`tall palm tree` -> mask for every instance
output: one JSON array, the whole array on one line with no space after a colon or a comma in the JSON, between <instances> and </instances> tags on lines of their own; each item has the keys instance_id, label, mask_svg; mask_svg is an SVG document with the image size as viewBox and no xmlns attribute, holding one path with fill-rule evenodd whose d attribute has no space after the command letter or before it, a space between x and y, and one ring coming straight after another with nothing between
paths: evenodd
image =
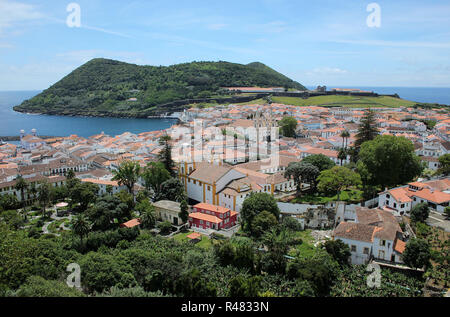
<instances>
[{"instance_id":1,"label":"tall palm tree","mask_svg":"<svg viewBox=\"0 0 450 317\"><path fill-rule=\"evenodd\" d=\"M25 191L28 187L29 185L27 181L20 175L19 175L16 180L16 182L15 189L20 191L21 195L22 209L25 205Z\"/></svg>"},{"instance_id":2,"label":"tall palm tree","mask_svg":"<svg viewBox=\"0 0 450 317\"><path fill-rule=\"evenodd\" d=\"M45 217L46 212L46 208L49 204L51 200L51 185L47 182L42 182L39 187L38 190L38 199L41 205L42 209L43 216Z\"/></svg>"},{"instance_id":3,"label":"tall palm tree","mask_svg":"<svg viewBox=\"0 0 450 317\"><path fill-rule=\"evenodd\" d=\"M347 150L345 148L341 148L339 151L338 156L339 161L340 159L340 165L343 166L343 159L344 161L347 157Z\"/></svg>"},{"instance_id":4,"label":"tall palm tree","mask_svg":"<svg viewBox=\"0 0 450 317\"><path fill-rule=\"evenodd\" d=\"M89 223L82 213L77 216L77 217L72 220L73 232L80 237L81 243L83 243L83 238L88 235L91 229L91 227Z\"/></svg>"},{"instance_id":5,"label":"tall palm tree","mask_svg":"<svg viewBox=\"0 0 450 317\"><path fill-rule=\"evenodd\" d=\"M348 145L348 138L350 137L350 133L346 130L345 130L340 134L340 138L341 136L343 140L342 147L343 148L345 148L346 149Z\"/></svg>"},{"instance_id":6,"label":"tall palm tree","mask_svg":"<svg viewBox=\"0 0 450 317\"><path fill-rule=\"evenodd\" d=\"M117 181L120 186L126 186L130 194L133 194L133 188L138 179L140 172L140 167L139 163L130 161L126 161L121 163L118 170L113 171L114 176L112 179L113 181Z\"/></svg>"}]
</instances>

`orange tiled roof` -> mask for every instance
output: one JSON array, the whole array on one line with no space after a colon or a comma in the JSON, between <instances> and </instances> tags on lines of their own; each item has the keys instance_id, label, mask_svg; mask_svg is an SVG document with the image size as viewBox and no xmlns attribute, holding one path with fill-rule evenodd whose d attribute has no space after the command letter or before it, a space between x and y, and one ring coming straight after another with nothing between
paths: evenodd
<instances>
[{"instance_id":1,"label":"orange tiled roof","mask_svg":"<svg viewBox=\"0 0 450 317\"><path fill-rule=\"evenodd\" d=\"M210 215L202 213L191 213L189 216L190 218L202 220L207 221L213 223L220 223L224 220L222 220L217 217Z\"/></svg>"}]
</instances>

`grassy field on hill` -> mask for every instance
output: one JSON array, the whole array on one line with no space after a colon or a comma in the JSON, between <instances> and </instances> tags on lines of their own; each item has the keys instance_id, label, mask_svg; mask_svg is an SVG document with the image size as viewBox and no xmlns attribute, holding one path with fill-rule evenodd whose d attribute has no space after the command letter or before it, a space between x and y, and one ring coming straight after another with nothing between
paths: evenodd
<instances>
[{"instance_id":1,"label":"grassy field on hill","mask_svg":"<svg viewBox=\"0 0 450 317\"><path fill-rule=\"evenodd\" d=\"M409 107L414 106L416 102L386 96L376 97L343 96L341 95L332 95L328 96L319 96L306 99L291 97L272 97L273 102L291 105L302 106L340 106L356 108L373 107Z\"/></svg>"},{"instance_id":2,"label":"grassy field on hill","mask_svg":"<svg viewBox=\"0 0 450 317\"><path fill-rule=\"evenodd\" d=\"M273 96L271 100L275 103L298 106L334 106L338 107L361 108L376 107L380 108L387 107L411 107L418 103L415 102L386 96L376 97L362 97L354 96L332 95L327 96L318 96L305 99L296 97L281 97ZM253 101L239 104L241 105L256 104L264 104L267 102L261 98Z\"/></svg>"}]
</instances>

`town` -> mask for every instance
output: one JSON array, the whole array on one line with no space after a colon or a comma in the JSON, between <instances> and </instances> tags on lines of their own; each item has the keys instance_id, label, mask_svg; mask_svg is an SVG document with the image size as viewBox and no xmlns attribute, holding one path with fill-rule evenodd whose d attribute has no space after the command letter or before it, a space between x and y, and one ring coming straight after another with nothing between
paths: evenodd
<instances>
[{"instance_id":1,"label":"town","mask_svg":"<svg viewBox=\"0 0 450 317\"><path fill-rule=\"evenodd\" d=\"M102 133L87 138L71 135L66 137L40 138L36 130L20 131L20 144L4 144L0 146L0 217L17 229L27 229L30 237L51 236L61 237L72 232L88 244L93 233L119 228L147 230L157 236L205 249L214 248L224 263L234 263L236 259L227 260L224 254L231 240L253 238L261 253L274 254L277 247L264 241L268 234L274 244L284 233L273 229L281 224L291 230L300 242L283 247L282 255L267 267L263 265L263 272L287 272L288 276L301 277L298 255L314 258L314 249L323 247L339 261L358 266L373 263L398 272L427 273L430 278L416 289L431 296L446 294L449 278L448 260L450 224L450 120L447 110L442 108L365 108L310 106L302 107L273 103L269 97L264 102L210 106L193 105L178 114L179 121L168 130L112 136ZM296 286L298 297L305 294L347 296L346 288L326 290L301 284ZM344 260L332 251L339 248L347 255ZM89 290L104 291L91 284ZM148 287L156 292L162 288Z\"/></svg>"}]
</instances>

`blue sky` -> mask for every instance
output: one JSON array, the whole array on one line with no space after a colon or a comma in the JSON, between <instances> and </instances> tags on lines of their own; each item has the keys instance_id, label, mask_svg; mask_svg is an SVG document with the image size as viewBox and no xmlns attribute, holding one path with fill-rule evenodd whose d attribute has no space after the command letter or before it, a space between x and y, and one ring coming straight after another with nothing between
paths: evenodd
<instances>
[{"instance_id":1,"label":"blue sky","mask_svg":"<svg viewBox=\"0 0 450 317\"><path fill-rule=\"evenodd\" d=\"M377 1L381 9L381 28L367 27L367 5L375 1L339 0L238 0L219 1L213 0L167 0L123 1L116 0L40 1L0 0L0 90L24 90L45 89L82 64L95 57L107 57L137 64L163 65L202 60L215 61L222 60L239 63L262 62L305 85L354 86L450 87L450 3L446 1L427 1L401 0ZM72 2L79 3L81 10L81 28L69 28L66 24L68 13L65 8Z\"/></svg>"}]
</instances>

